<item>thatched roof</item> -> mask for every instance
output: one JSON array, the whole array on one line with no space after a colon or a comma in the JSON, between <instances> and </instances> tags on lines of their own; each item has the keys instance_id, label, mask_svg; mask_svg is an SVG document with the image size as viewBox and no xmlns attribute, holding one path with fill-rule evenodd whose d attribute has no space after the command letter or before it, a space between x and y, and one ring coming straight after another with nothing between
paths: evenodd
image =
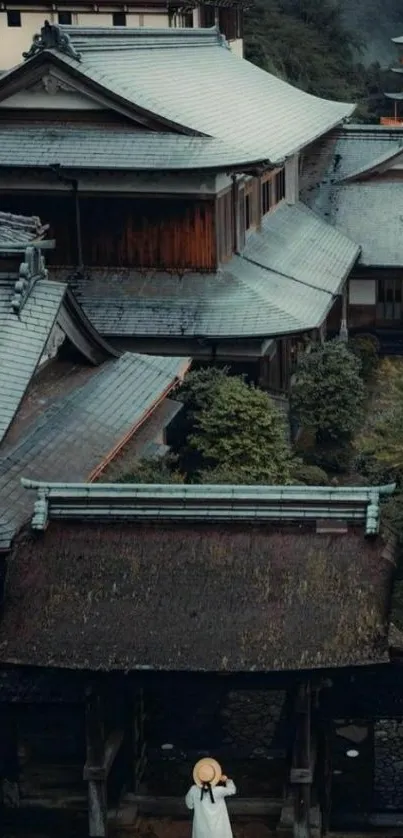
<instances>
[{"instance_id":1,"label":"thatched roof","mask_svg":"<svg viewBox=\"0 0 403 838\"><path fill-rule=\"evenodd\" d=\"M231 523L96 523L73 521L51 521L45 534L22 533L17 540L9 563L4 620L0 632L1 661L46 666L127 670L139 668L203 671L265 671L347 666L388 660L385 618L393 564L383 557L383 538L365 539L362 528L351 527L345 534L317 534L314 526Z\"/></svg>"}]
</instances>

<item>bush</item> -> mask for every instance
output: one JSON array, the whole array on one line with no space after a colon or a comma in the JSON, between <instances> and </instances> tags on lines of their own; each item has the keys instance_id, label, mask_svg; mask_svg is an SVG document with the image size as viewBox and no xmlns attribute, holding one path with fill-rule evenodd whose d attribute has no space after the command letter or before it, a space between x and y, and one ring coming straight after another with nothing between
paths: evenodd
<instances>
[{"instance_id":1,"label":"bush","mask_svg":"<svg viewBox=\"0 0 403 838\"><path fill-rule=\"evenodd\" d=\"M345 472L349 469L353 455L353 450L350 442L346 440L344 442L324 444L325 443L318 444L309 456L310 463L315 466L323 470L329 471L335 474L340 474Z\"/></svg>"},{"instance_id":2,"label":"bush","mask_svg":"<svg viewBox=\"0 0 403 838\"><path fill-rule=\"evenodd\" d=\"M378 339L374 336L367 334L361 334L355 336L350 340L348 345L353 354L359 359L361 367L361 376L365 382L371 381L379 363L379 355L380 345Z\"/></svg>"},{"instance_id":3,"label":"bush","mask_svg":"<svg viewBox=\"0 0 403 838\"><path fill-rule=\"evenodd\" d=\"M365 389L360 374L360 363L346 345L337 339L314 347L310 354L303 356L297 367L295 383L291 392L291 403L294 416L303 428L314 432L317 444L327 447L344 445L351 437L358 426L363 413Z\"/></svg>"},{"instance_id":4,"label":"bush","mask_svg":"<svg viewBox=\"0 0 403 838\"><path fill-rule=\"evenodd\" d=\"M306 464L307 463L297 463L292 470L292 478L296 485L329 486L329 480L328 476L324 470L318 466Z\"/></svg>"},{"instance_id":5,"label":"bush","mask_svg":"<svg viewBox=\"0 0 403 838\"><path fill-rule=\"evenodd\" d=\"M205 476L205 472L211 470L220 476L233 475L233 481L239 484L246 483L279 484L289 482L292 453L287 437L285 420L283 415L265 392L255 386L249 385L241 378L224 375L214 383L214 398L206 398L204 407L194 414L194 430L186 442L199 454L201 465L196 472Z\"/></svg>"}]
</instances>

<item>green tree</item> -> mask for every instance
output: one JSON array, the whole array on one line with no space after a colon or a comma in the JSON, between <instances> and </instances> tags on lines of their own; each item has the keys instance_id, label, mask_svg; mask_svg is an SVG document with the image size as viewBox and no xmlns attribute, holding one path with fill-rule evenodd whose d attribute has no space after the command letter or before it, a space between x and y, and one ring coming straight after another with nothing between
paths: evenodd
<instances>
[{"instance_id":1,"label":"green tree","mask_svg":"<svg viewBox=\"0 0 403 838\"><path fill-rule=\"evenodd\" d=\"M314 347L312 351L301 359L296 372L296 379L291 395L292 408L297 419L304 428L314 431L318 445L345 442L350 439L357 428L363 413L365 390L360 374L360 361L348 348L345 343L335 340Z\"/></svg>"},{"instance_id":2,"label":"green tree","mask_svg":"<svg viewBox=\"0 0 403 838\"><path fill-rule=\"evenodd\" d=\"M326 98L358 102L366 96L367 71L355 60L361 45L355 34L345 29L340 4L334 0L257 0L246 13L245 26L245 57L262 68L283 78L312 94Z\"/></svg>"},{"instance_id":3,"label":"green tree","mask_svg":"<svg viewBox=\"0 0 403 838\"><path fill-rule=\"evenodd\" d=\"M290 481L292 454L287 438L284 418L265 392L247 384L241 377L232 377L222 373L212 376L212 389L206 388L206 377L194 379L196 396L188 400L198 408L193 411L193 430L187 441L189 447L198 454L198 467L196 477L204 482L265 483L286 483ZM200 383L204 391L204 404L200 403Z\"/></svg>"}]
</instances>

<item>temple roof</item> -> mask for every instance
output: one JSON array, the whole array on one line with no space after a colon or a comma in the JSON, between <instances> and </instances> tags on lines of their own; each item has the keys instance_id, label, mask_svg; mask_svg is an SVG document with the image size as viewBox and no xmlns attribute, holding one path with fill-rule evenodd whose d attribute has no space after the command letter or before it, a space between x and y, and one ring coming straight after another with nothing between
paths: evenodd
<instances>
[{"instance_id":1,"label":"temple roof","mask_svg":"<svg viewBox=\"0 0 403 838\"><path fill-rule=\"evenodd\" d=\"M122 108L128 117L146 124L150 119L159 122L159 130L214 139L219 145L212 144L212 159L209 164L207 146L203 146L206 166L217 166L217 155L224 167L225 154L227 164L254 162L258 160L277 163L328 131L351 114L354 108L351 104L328 101L310 95L232 54L223 38L216 29L134 29L110 27L60 27L50 26L35 42L26 62L0 78L0 99L5 100L11 82L20 81L44 61L66 71L68 78L86 87L86 96L93 90L109 98L111 106ZM186 84L178 86L178 78L186 78ZM60 146L60 159L52 160L63 165ZM189 152L185 144L185 163Z\"/></svg>"},{"instance_id":2,"label":"temple roof","mask_svg":"<svg viewBox=\"0 0 403 838\"><path fill-rule=\"evenodd\" d=\"M173 338L202 337L223 339L240 338L266 338L301 332L320 327L359 254L359 247L302 204L288 206L284 203L262 221L262 230L249 236L242 256L236 256L214 273L206 274L104 269L90 269L85 277L72 279L72 288L91 321L102 334L117 337L148 337ZM68 271L53 271L64 281L68 279Z\"/></svg>"},{"instance_id":3,"label":"temple roof","mask_svg":"<svg viewBox=\"0 0 403 838\"><path fill-rule=\"evenodd\" d=\"M319 489L314 487L140 486L99 484L86 486L40 484L34 519L38 523L46 506L49 519L45 533L25 531L16 540L9 566L4 617L0 630L2 662L58 667L113 670L274 671L363 665L387 661L387 609L393 566L381 536L365 537L366 518L377 506L378 489ZM317 521L318 517L342 516L345 528L332 528L331 521Z\"/></svg>"},{"instance_id":4,"label":"temple roof","mask_svg":"<svg viewBox=\"0 0 403 838\"><path fill-rule=\"evenodd\" d=\"M403 132L382 127L358 125L348 127L341 131L334 147L330 163L323 173L319 185L307 194L306 199L314 210L322 215L325 220L362 247L358 264L373 267L400 267L403 263L403 240L402 229L403 207L403 182L394 176L388 177L388 169L401 170L403 154Z\"/></svg>"},{"instance_id":5,"label":"temple roof","mask_svg":"<svg viewBox=\"0 0 403 838\"><path fill-rule=\"evenodd\" d=\"M29 244L43 239L48 229L49 225L43 225L39 217L35 216L30 217L18 215L6 212L0 211L0 252L10 246L14 249L16 247L25 247Z\"/></svg>"},{"instance_id":6,"label":"temple roof","mask_svg":"<svg viewBox=\"0 0 403 838\"><path fill-rule=\"evenodd\" d=\"M0 549L7 550L15 534L28 518L30 513L30 499L21 484L21 477L41 475L44 480L64 479L90 480L116 454L172 390L189 366L189 359L161 358L126 353L120 357L106 361L99 368L57 361L44 370L32 381L7 437L0 450Z\"/></svg>"}]
</instances>

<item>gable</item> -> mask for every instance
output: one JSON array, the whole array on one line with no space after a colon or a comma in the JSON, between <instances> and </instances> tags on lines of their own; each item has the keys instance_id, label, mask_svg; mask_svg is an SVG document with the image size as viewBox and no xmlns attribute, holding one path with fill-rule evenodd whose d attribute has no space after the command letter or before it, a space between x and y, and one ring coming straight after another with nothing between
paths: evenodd
<instances>
[{"instance_id":1,"label":"gable","mask_svg":"<svg viewBox=\"0 0 403 838\"><path fill-rule=\"evenodd\" d=\"M87 74L81 65L50 51L45 51L34 56L0 78L0 117L3 121L18 114L19 118L39 111L59 114L65 111L68 118L73 112L86 113L109 112L127 119L138 128L142 127L154 131L166 131L168 126L171 132L193 134L179 125L143 109L120 94L105 87L101 80L97 82Z\"/></svg>"},{"instance_id":2,"label":"gable","mask_svg":"<svg viewBox=\"0 0 403 838\"><path fill-rule=\"evenodd\" d=\"M70 111L75 110L103 110L102 104L89 95L77 89L70 83L63 79L50 69L44 71L40 78L28 84L22 89L0 102L0 110L9 109L14 111L37 110L43 110L47 111L62 110Z\"/></svg>"}]
</instances>

